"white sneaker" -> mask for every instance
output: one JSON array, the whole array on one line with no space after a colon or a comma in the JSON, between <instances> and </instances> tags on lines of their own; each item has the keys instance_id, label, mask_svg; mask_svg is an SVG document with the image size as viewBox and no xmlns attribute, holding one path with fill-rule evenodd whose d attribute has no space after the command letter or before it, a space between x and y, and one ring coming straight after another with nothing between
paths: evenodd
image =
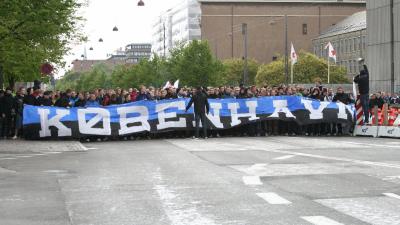
<instances>
[{"instance_id":1,"label":"white sneaker","mask_svg":"<svg viewBox=\"0 0 400 225\"><path fill-rule=\"evenodd\" d=\"M12 139L15 140L19 138L17 136L13 136Z\"/></svg>"}]
</instances>

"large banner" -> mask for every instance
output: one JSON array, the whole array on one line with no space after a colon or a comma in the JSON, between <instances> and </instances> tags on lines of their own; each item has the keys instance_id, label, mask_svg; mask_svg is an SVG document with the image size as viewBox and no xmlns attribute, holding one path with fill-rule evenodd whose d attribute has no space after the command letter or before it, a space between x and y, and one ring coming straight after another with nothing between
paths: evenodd
<instances>
[{"instance_id":1,"label":"large banner","mask_svg":"<svg viewBox=\"0 0 400 225\"><path fill-rule=\"evenodd\" d=\"M25 136L30 139L35 139L51 137L67 137L78 138L88 136L124 136L137 133L148 132L154 133L186 129L193 129L194 123L193 107L186 113L185 108L190 99L173 99L175 100L151 101L142 101L121 105L116 105L105 107L73 108L41 107L25 105L23 120ZM352 123L354 116L354 105L346 105L339 103L322 102L295 96L280 96L278 97L268 97L245 99L222 99L218 100L210 99L210 112L208 116L208 128L213 129L225 129L265 120L275 120L294 121L301 125L316 123Z\"/></svg>"}]
</instances>

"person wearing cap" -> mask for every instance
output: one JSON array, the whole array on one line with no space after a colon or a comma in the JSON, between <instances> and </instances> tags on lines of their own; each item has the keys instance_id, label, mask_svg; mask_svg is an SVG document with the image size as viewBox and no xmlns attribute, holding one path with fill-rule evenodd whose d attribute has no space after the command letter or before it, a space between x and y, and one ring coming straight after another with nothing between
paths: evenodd
<instances>
[{"instance_id":1,"label":"person wearing cap","mask_svg":"<svg viewBox=\"0 0 400 225\"><path fill-rule=\"evenodd\" d=\"M359 75L358 75L354 78L354 82L358 84L360 99L364 115L364 122L365 124L369 123L369 72L367 67L364 63L364 59L361 58L357 61L359 61L360 65L362 65L361 70Z\"/></svg>"}]
</instances>

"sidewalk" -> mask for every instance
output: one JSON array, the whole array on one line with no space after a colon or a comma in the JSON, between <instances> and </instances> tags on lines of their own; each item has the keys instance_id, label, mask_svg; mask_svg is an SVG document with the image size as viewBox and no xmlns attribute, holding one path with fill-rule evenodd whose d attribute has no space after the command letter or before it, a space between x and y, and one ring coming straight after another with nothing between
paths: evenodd
<instances>
[{"instance_id":1,"label":"sidewalk","mask_svg":"<svg viewBox=\"0 0 400 225\"><path fill-rule=\"evenodd\" d=\"M9 154L18 153L28 153L33 152L31 153L46 152L64 152L85 151L87 150L80 142L76 141L39 141L17 140L0 140L0 153L3 154L11 153Z\"/></svg>"}]
</instances>

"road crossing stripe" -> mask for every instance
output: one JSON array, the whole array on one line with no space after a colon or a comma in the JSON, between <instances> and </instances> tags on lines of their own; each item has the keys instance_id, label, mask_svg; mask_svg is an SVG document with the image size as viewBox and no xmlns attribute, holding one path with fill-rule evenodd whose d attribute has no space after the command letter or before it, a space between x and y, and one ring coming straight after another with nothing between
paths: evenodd
<instances>
[{"instance_id":1,"label":"road crossing stripe","mask_svg":"<svg viewBox=\"0 0 400 225\"><path fill-rule=\"evenodd\" d=\"M265 149L261 149L257 147L252 147L252 149L261 150L268 152L270 152L288 154L299 156L309 157L314 158L331 160L347 162L365 165L375 166L382 167L393 168L400 169L400 165L398 164L394 164L384 163L369 161L360 160L344 158L319 155L304 153L291 151L279 150Z\"/></svg>"},{"instance_id":2,"label":"road crossing stripe","mask_svg":"<svg viewBox=\"0 0 400 225\"><path fill-rule=\"evenodd\" d=\"M273 159L275 160L282 160L289 159L295 157L295 155L284 155L286 156L283 156L279 157Z\"/></svg>"},{"instance_id":3,"label":"road crossing stripe","mask_svg":"<svg viewBox=\"0 0 400 225\"><path fill-rule=\"evenodd\" d=\"M60 154L62 152L48 152L45 154Z\"/></svg>"},{"instance_id":4,"label":"road crossing stripe","mask_svg":"<svg viewBox=\"0 0 400 225\"><path fill-rule=\"evenodd\" d=\"M257 185L262 185L263 183L261 181L259 176L244 176L242 179L245 184L248 185L254 186Z\"/></svg>"},{"instance_id":5,"label":"road crossing stripe","mask_svg":"<svg viewBox=\"0 0 400 225\"><path fill-rule=\"evenodd\" d=\"M0 158L0 160L12 160L17 158Z\"/></svg>"},{"instance_id":6,"label":"road crossing stripe","mask_svg":"<svg viewBox=\"0 0 400 225\"><path fill-rule=\"evenodd\" d=\"M367 143L351 142L347 141L342 143L352 144L365 146L365 145L373 147L379 147L394 148L400 148L400 147L397 143L397 145L393 145L379 144Z\"/></svg>"},{"instance_id":7,"label":"road crossing stripe","mask_svg":"<svg viewBox=\"0 0 400 225\"><path fill-rule=\"evenodd\" d=\"M340 223L326 217L322 216L304 216L306 217L301 217L302 219L307 221L315 225L345 225L341 223Z\"/></svg>"},{"instance_id":8,"label":"road crossing stripe","mask_svg":"<svg viewBox=\"0 0 400 225\"><path fill-rule=\"evenodd\" d=\"M18 158L30 158L34 156L29 155L24 155L22 156L15 156Z\"/></svg>"},{"instance_id":9,"label":"road crossing stripe","mask_svg":"<svg viewBox=\"0 0 400 225\"><path fill-rule=\"evenodd\" d=\"M258 196L266 201L270 204L277 204L277 205L281 204L286 205L291 204L293 203L289 201L275 193L257 193L257 197Z\"/></svg>"},{"instance_id":10,"label":"road crossing stripe","mask_svg":"<svg viewBox=\"0 0 400 225\"><path fill-rule=\"evenodd\" d=\"M384 196L395 198L400 200L400 196L396 194L392 193L383 193L383 195L386 195Z\"/></svg>"}]
</instances>

